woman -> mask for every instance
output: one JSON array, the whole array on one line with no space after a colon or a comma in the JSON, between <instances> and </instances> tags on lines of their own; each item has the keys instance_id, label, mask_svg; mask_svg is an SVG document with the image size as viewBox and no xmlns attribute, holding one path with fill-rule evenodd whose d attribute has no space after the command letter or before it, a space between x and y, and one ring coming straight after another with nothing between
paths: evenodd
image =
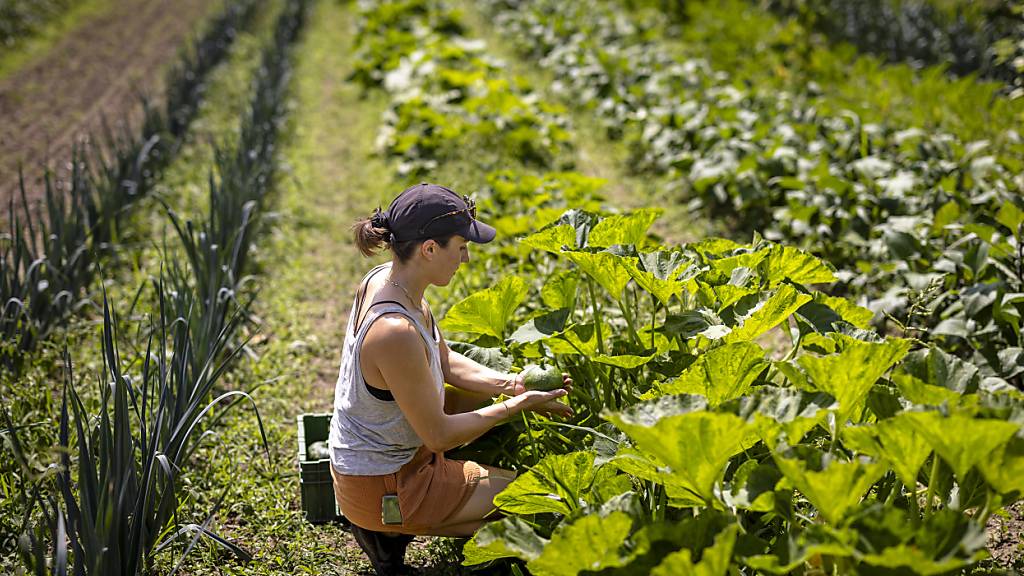
<instances>
[{"instance_id":1,"label":"woman","mask_svg":"<svg viewBox=\"0 0 1024 576\"><path fill-rule=\"evenodd\" d=\"M474 203L441 186L423 183L408 188L393 201L387 211L356 223L354 229L357 246L367 257L386 245L392 253L392 262L372 269L360 284L350 317L336 392L329 441L336 498L357 539L380 574L395 573L402 564L405 546L413 535L469 536L494 515L493 497L515 479L513 472L471 462L445 459L444 452L475 439L504 420L528 410L564 416L571 415L569 407L556 401L571 390L571 380L563 375L565 387L551 392L525 391L518 377L490 369L448 349L423 294L429 285L446 286L462 263L469 261L468 242L487 243L494 239L495 229L475 219ZM382 507L388 509L397 500L399 517L384 525ZM491 399L501 393L511 397L495 405Z\"/></svg>"}]
</instances>

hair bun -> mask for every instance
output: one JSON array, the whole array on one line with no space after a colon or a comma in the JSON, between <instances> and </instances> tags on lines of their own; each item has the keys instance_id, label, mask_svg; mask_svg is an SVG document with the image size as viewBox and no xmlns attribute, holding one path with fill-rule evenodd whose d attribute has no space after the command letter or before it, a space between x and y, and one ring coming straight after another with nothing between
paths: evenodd
<instances>
[{"instance_id":1,"label":"hair bun","mask_svg":"<svg viewBox=\"0 0 1024 576\"><path fill-rule=\"evenodd\" d=\"M388 230L390 231L390 222L387 214L378 207L375 209L374 213L371 217L370 221L373 227Z\"/></svg>"}]
</instances>

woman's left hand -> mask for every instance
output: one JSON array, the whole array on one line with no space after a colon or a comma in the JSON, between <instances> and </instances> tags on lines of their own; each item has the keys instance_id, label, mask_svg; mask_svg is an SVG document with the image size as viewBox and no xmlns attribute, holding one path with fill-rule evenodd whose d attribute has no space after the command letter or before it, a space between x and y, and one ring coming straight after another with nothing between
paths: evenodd
<instances>
[{"instance_id":1,"label":"woman's left hand","mask_svg":"<svg viewBox=\"0 0 1024 576\"><path fill-rule=\"evenodd\" d=\"M552 400L534 409L536 411L549 417L553 416L570 417L575 414L568 405L562 403L557 400ZM512 396L516 396L524 393L526 389L523 383L523 377L520 372L510 379L510 386L511 390L505 394ZM562 387L571 393L573 381L568 373L562 373L563 383Z\"/></svg>"},{"instance_id":2,"label":"woman's left hand","mask_svg":"<svg viewBox=\"0 0 1024 576\"><path fill-rule=\"evenodd\" d=\"M526 391L526 389L523 383L523 373L519 373L512 376L509 380L508 390L502 392L509 396L516 396L521 394ZM573 381L568 373L562 373L563 383L562 387L571 391Z\"/></svg>"}]
</instances>

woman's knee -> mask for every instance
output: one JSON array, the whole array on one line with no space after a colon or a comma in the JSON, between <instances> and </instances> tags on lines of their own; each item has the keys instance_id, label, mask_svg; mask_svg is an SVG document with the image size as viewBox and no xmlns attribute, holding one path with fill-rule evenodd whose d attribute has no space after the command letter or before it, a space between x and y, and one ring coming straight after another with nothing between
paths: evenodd
<instances>
[{"instance_id":1,"label":"woman's knee","mask_svg":"<svg viewBox=\"0 0 1024 576\"><path fill-rule=\"evenodd\" d=\"M473 492L462 508L452 515L444 525L448 526L456 524L479 522L494 518L497 514L497 510L493 503L494 497L508 486L515 478L515 473L511 471L492 467L482 468L482 475Z\"/></svg>"}]
</instances>

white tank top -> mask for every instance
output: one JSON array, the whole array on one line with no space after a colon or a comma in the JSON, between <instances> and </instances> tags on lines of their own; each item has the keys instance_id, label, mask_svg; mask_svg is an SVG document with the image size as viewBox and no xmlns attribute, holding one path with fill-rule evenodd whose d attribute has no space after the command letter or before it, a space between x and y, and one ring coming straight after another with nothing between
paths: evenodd
<instances>
[{"instance_id":1,"label":"white tank top","mask_svg":"<svg viewBox=\"0 0 1024 576\"><path fill-rule=\"evenodd\" d=\"M335 391L334 408L330 426L329 442L331 463L339 473L359 476L380 475L393 473L410 460L423 443L411 426L395 400L380 399L371 394L361 371L359 355L363 340L373 322L385 314L396 313L409 318L422 336L427 349L434 391L443 400L444 388L439 353L439 333L432 334L405 308L396 302L379 302L369 308L358 330L353 331L362 303L358 296L354 301L347 328L340 369ZM390 265L386 264L375 268L363 279L364 284L370 276Z\"/></svg>"}]
</instances>

